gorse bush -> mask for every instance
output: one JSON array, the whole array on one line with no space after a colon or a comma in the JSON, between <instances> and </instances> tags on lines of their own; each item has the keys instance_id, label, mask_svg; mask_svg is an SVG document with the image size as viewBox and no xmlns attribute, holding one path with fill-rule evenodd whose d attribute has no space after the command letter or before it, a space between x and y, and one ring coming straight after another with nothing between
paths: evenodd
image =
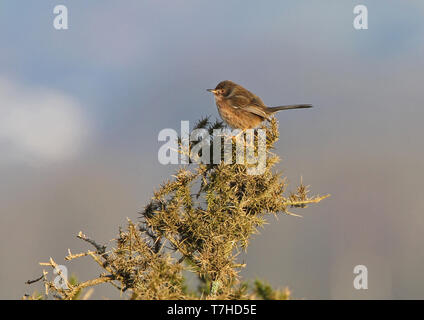
<instances>
[{"instance_id":1,"label":"gorse bush","mask_svg":"<svg viewBox=\"0 0 424 320\"><path fill-rule=\"evenodd\" d=\"M109 283L121 291L123 297L134 299L249 299L257 298L268 299L287 299L291 294L287 291L275 291L268 285L257 280L252 287L241 281L239 271L246 266L237 262L237 255L248 246L250 239L266 221L266 216L281 214L295 214L289 211L293 208L305 208L310 204L319 202L328 196L309 196L308 188L301 183L293 192L287 192L286 179L272 169L281 159L271 151L279 135L277 121L273 117L268 124L263 124L261 129L266 131L266 160L265 169L261 174L253 175L247 173L250 163L227 163L210 164L194 163L180 168L170 180L164 183L154 192L151 200L140 214L140 220L137 224L129 221L125 230L120 230L114 247L108 248L101 246L81 233L77 236L94 246L94 250L76 254L70 253L65 259L69 260L89 256L102 268L103 273L94 279L74 284L69 284L67 289L57 288L52 281L48 281L45 270L42 277L46 290L45 294L62 299L74 299L84 289L103 283ZM202 119L194 129L204 128L210 132L223 127L221 122L210 123L208 119ZM187 288L184 276L188 273L193 273L199 280L199 287L195 290ZM52 259L45 264L55 268L56 264ZM211 157L214 142L210 139ZM231 156L236 157L234 149Z\"/></svg>"}]
</instances>

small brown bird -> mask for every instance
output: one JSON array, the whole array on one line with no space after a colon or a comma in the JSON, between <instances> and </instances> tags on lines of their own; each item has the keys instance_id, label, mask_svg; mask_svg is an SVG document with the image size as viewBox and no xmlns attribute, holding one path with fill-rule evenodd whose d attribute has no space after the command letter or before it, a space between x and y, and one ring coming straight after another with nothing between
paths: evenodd
<instances>
[{"instance_id":1,"label":"small brown bird","mask_svg":"<svg viewBox=\"0 0 424 320\"><path fill-rule=\"evenodd\" d=\"M283 110L305 108L309 108L313 106L309 104L302 104L271 107L267 107L260 98L241 86L229 80L225 80L218 84L215 89L208 89L206 90L213 93L220 116L228 125L234 129L240 129L244 130L254 128L260 125L265 119L269 120L271 115L278 111Z\"/></svg>"}]
</instances>

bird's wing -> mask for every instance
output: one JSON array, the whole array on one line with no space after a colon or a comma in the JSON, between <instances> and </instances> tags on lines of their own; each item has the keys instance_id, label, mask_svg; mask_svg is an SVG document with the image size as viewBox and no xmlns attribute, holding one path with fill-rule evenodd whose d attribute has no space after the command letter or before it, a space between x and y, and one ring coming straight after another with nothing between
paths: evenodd
<instances>
[{"instance_id":1,"label":"bird's wing","mask_svg":"<svg viewBox=\"0 0 424 320\"><path fill-rule=\"evenodd\" d=\"M268 115L267 114L264 110L266 108L264 108L262 100L256 96L252 94L251 96L247 96L243 94L238 94L240 95L232 95L228 98L231 100L231 105L235 108L255 114L263 118L268 119Z\"/></svg>"},{"instance_id":2,"label":"bird's wing","mask_svg":"<svg viewBox=\"0 0 424 320\"><path fill-rule=\"evenodd\" d=\"M268 114L264 111L263 107L260 106L255 104L250 104L252 105L248 105L242 108L242 110L247 111L251 113L255 114L265 119L269 120Z\"/></svg>"},{"instance_id":3,"label":"bird's wing","mask_svg":"<svg viewBox=\"0 0 424 320\"><path fill-rule=\"evenodd\" d=\"M231 104L234 108L243 108L250 103L251 99L250 99L244 95L240 94L241 95L231 95L226 98L229 100L230 100Z\"/></svg>"}]
</instances>

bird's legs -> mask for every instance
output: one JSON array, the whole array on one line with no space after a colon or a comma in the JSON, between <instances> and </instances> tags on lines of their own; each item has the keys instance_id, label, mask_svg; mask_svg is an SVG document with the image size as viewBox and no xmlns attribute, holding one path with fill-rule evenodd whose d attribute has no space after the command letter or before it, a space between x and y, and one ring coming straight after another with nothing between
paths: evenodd
<instances>
[{"instance_id":1,"label":"bird's legs","mask_svg":"<svg viewBox=\"0 0 424 320\"><path fill-rule=\"evenodd\" d=\"M237 140L240 136L244 135L244 134L246 130L247 129L242 129L240 132L233 136L232 137L233 142L236 142Z\"/></svg>"},{"instance_id":2,"label":"bird's legs","mask_svg":"<svg viewBox=\"0 0 424 320\"><path fill-rule=\"evenodd\" d=\"M244 143L246 147L253 147L254 149L254 132L252 133L246 131L251 129L242 129L240 132L233 136L232 137L233 142L236 143L238 138L243 135L246 134L245 137L245 139L243 139L243 143ZM249 140L248 137L248 132L251 137Z\"/></svg>"}]
</instances>

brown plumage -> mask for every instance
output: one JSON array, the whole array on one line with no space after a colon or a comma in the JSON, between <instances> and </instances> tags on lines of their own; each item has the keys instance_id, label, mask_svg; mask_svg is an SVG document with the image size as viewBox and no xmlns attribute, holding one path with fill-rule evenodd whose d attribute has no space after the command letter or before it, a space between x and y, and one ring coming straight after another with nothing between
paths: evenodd
<instances>
[{"instance_id":1,"label":"brown plumage","mask_svg":"<svg viewBox=\"0 0 424 320\"><path fill-rule=\"evenodd\" d=\"M313 106L309 104L302 104L273 107L267 107L260 98L241 86L229 80L225 80L218 84L215 89L206 89L214 94L217 107L221 118L231 127L235 129L243 129L241 130L255 128L261 124L264 120L268 120L271 115L278 111L283 110L305 108L309 108Z\"/></svg>"}]
</instances>

